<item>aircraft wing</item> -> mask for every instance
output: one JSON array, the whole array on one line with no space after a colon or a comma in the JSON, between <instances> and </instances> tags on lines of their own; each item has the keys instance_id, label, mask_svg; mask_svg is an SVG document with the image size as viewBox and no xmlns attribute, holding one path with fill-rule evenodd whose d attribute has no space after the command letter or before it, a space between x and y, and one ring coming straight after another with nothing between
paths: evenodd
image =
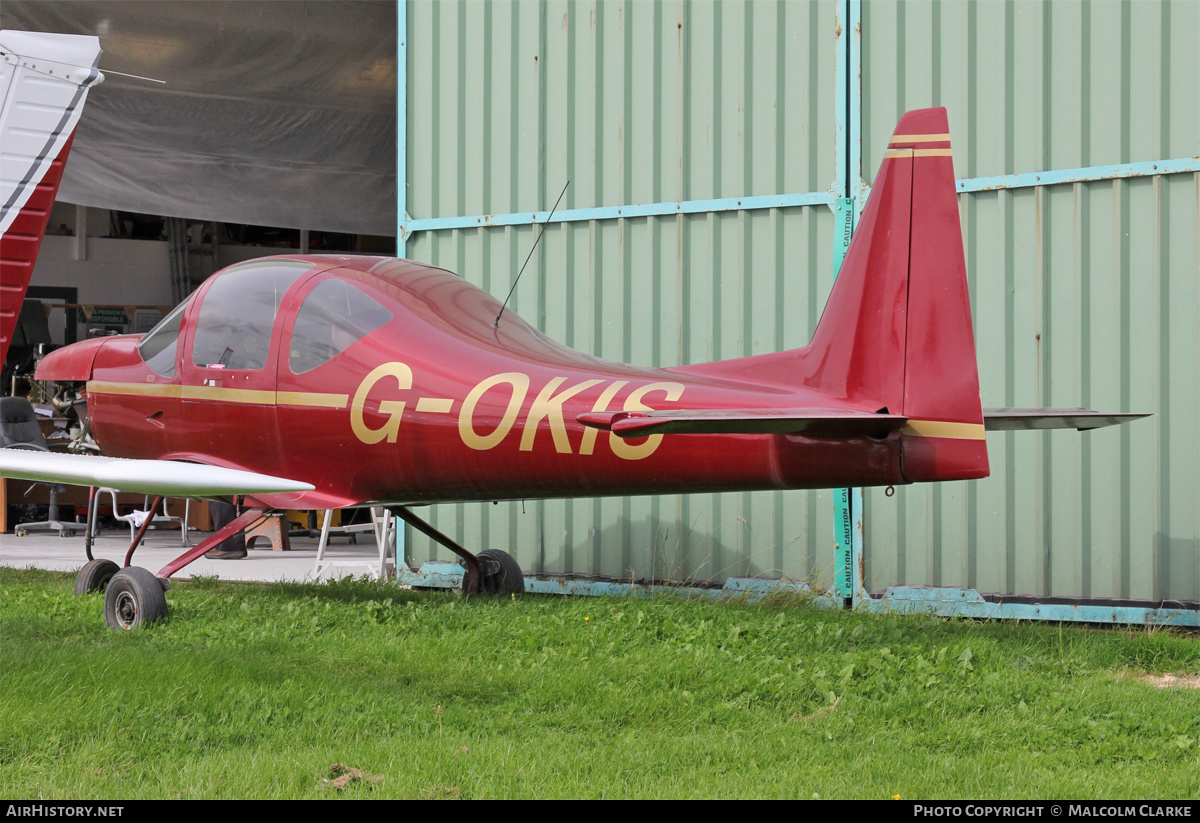
<instances>
[{"instance_id":1,"label":"aircraft wing","mask_svg":"<svg viewBox=\"0 0 1200 823\"><path fill-rule=\"evenodd\" d=\"M1114 425L1149 416L1145 414L1098 412L1081 408L1067 409L1045 408L992 408L983 410L985 429L990 431L1061 429L1073 428L1082 431Z\"/></svg>"},{"instance_id":2,"label":"aircraft wing","mask_svg":"<svg viewBox=\"0 0 1200 823\"><path fill-rule=\"evenodd\" d=\"M797 434L841 436L880 435L900 429L909 419L903 416L839 409L801 408L781 408L777 409L741 409L595 412L579 415L577 420L587 426L612 432L622 438L633 438L662 433L720 434Z\"/></svg>"},{"instance_id":3,"label":"aircraft wing","mask_svg":"<svg viewBox=\"0 0 1200 823\"><path fill-rule=\"evenodd\" d=\"M127 492L178 497L206 497L313 491L315 487L306 483L250 472L201 464L167 460L127 459L100 456L17 449L0 449L0 477L77 485L109 487Z\"/></svg>"}]
</instances>

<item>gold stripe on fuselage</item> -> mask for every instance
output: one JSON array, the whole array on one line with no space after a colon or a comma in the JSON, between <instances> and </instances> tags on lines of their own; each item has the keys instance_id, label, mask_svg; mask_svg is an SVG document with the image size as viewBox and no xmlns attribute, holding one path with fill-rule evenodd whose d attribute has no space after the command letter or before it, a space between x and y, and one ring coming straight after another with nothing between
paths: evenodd
<instances>
[{"instance_id":1,"label":"gold stripe on fuselage","mask_svg":"<svg viewBox=\"0 0 1200 823\"><path fill-rule=\"evenodd\" d=\"M258 405L275 405L275 391L239 389L211 386L200 386L184 385L182 389L182 397L186 400Z\"/></svg>"},{"instance_id":2,"label":"gold stripe on fuselage","mask_svg":"<svg viewBox=\"0 0 1200 823\"><path fill-rule=\"evenodd\" d=\"M258 405L309 406L336 409L348 408L349 396L345 394L250 390L203 386L181 386L177 384L149 384L91 381L87 384L89 393L152 397L177 398L181 397L188 400ZM902 429L903 434L917 436L981 440L986 437L984 424L925 420L909 420ZM447 413L454 401L448 398L422 398L417 401L417 411Z\"/></svg>"},{"instance_id":3,"label":"gold stripe on fuselage","mask_svg":"<svg viewBox=\"0 0 1200 823\"><path fill-rule=\"evenodd\" d=\"M276 396L278 405L299 406L312 406L336 409L342 409L348 407L349 399L349 394L336 394L301 392L277 391Z\"/></svg>"},{"instance_id":4,"label":"gold stripe on fuselage","mask_svg":"<svg viewBox=\"0 0 1200 823\"><path fill-rule=\"evenodd\" d=\"M960 439L982 440L986 438L985 428L983 424L957 422L922 420L910 419L901 429L901 434L908 435Z\"/></svg>"},{"instance_id":5,"label":"gold stripe on fuselage","mask_svg":"<svg viewBox=\"0 0 1200 823\"><path fill-rule=\"evenodd\" d=\"M177 398L195 401L258 405L310 406L338 409L347 408L349 399L348 394L339 394L296 392L279 392L267 390L240 389L210 386L182 386L178 384L155 384L123 383L107 381L89 381L87 387L88 393L148 397Z\"/></svg>"},{"instance_id":6,"label":"gold stripe on fuselage","mask_svg":"<svg viewBox=\"0 0 1200 823\"><path fill-rule=\"evenodd\" d=\"M129 383L122 383L106 381L88 381L87 386L88 393L174 398L182 397L182 386L177 384Z\"/></svg>"}]
</instances>

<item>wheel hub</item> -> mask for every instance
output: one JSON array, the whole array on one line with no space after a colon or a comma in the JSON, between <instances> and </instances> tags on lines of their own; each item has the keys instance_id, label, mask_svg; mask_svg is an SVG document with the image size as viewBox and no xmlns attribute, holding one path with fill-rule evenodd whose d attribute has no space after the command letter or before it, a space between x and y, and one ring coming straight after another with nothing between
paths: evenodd
<instances>
[{"instance_id":1,"label":"wheel hub","mask_svg":"<svg viewBox=\"0 0 1200 823\"><path fill-rule=\"evenodd\" d=\"M137 616L137 606L134 598L129 592L122 592L117 596L116 603L116 615L122 627L126 629L131 628L135 621Z\"/></svg>"}]
</instances>

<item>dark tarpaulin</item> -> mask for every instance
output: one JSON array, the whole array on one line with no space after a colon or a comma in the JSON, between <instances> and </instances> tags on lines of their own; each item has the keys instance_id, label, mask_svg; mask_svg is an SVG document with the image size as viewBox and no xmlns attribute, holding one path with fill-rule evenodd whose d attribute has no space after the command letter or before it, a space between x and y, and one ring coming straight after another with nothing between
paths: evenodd
<instances>
[{"instance_id":1,"label":"dark tarpaulin","mask_svg":"<svg viewBox=\"0 0 1200 823\"><path fill-rule=\"evenodd\" d=\"M99 36L104 51L99 65L107 80L91 90L60 190L59 199L81 205L177 217L364 234L396 234L396 4L392 2L315 2L308 0L225 2L127 2L120 0L65 2L4 1L0 8L0 28ZM165 85L122 77L118 71L167 81Z\"/></svg>"}]
</instances>

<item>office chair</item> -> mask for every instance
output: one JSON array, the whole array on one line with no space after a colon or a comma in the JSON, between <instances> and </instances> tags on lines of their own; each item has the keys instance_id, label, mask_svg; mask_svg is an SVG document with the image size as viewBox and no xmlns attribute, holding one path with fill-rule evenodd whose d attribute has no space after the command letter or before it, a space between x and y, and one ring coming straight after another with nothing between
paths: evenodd
<instances>
[{"instance_id":1,"label":"office chair","mask_svg":"<svg viewBox=\"0 0 1200 823\"><path fill-rule=\"evenodd\" d=\"M0 401L0 448L9 448L48 452L49 448L43 435L37 416L28 400L22 397L2 397ZM47 484L50 490L49 517L48 521L17 523L15 529L19 536L31 530L43 530L56 531L63 537L73 534L77 524L60 522L59 517L58 493L64 488L61 484Z\"/></svg>"}]
</instances>

